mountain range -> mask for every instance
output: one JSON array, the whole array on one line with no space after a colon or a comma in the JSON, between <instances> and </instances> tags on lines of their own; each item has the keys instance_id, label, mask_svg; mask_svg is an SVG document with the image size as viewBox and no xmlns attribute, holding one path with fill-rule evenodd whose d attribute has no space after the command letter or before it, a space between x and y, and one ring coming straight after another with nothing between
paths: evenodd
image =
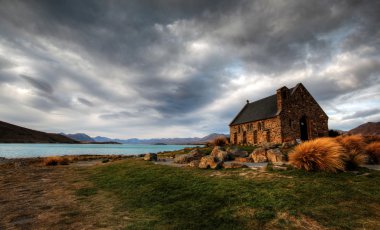
<instances>
[{"instance_id":1,"label":"mountain range","mask_svg":"<svg viewBox=\"0 0 380 230\"><path fill-rule=\"evenodd\" d=\"M380 122L370 122L363 124L353 129L348 132L350 134L356 134L367 135L371 135L375 136L376 135L380 135Z\"/></svg>"},{"instance_id":2,"label":"mountain range","mask_svg":"<svg viewBox=\"0 0 380 230\"><path fill-rule=\"evenodd\" d=\"M228 135L222 134L213 133L204 137L200 138L199 137L187 138L163 138L141 139L136 138L126 139L114 139L106 137L99 136L93 137L91 137L84 133L68 134L60 133L72 139L83 142L116 142L126 144L203 144L208 142L216 138L216 137L223 136L228 137Z\"/></svg>"},{"instance_id":3,"label":"mountain range","mask_svg":"<svg viewBox=\"0 0 380 230\"><path fill-rule=\"evenodd\" d=\"M1 121L0 122L0 143L71 143L79 143L79 141L74 140L63 135L52 133L47 133L26 128L15 125Z\"/></svg>"},{"instance_id":4,"label":"mountain range","mask_svg":"<svg viewBox=\"0 0 380 230\"><path fill-rule=\"evenodd\" d=\"M34 130L15 125L1 121L0 122L0 143L112 143L135 144L204 144L220 136L228 137L228 135L224 134L213 133L201 138L197 137L187 138L163 138L141 139L136 138L126 139L114 139L100 136L92 137L84 133L69 134L59 133L60 134L52 133L48 133ZM347 132L350 134L373 135L380 135L380 122L367 122Z\"/></svg>"}]
</instances>

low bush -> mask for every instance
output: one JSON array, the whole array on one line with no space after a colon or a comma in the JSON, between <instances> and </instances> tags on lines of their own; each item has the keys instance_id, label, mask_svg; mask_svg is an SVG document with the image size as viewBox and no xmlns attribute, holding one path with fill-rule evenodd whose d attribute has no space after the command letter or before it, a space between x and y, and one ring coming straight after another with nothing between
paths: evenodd
<instances>
[{"instance_id":1,"label":"low bush","mask_svg":"<svg viewBox=\"0 0 380 230\"><path fill-rule=\"evenodd\" d=\"M365 150L369 157L369 163L375 164L379 164L380 162L380 142L374 142L372 143L367 145L365 149Z\"/></svg>"},{"instance_id":2,"label":"low bush","mask_svg":"<svg viewBox=\"0 0 380 230\"><path fill-rule=\"evenodd\" d=\"M344 158L346 167L346 170L355 170L359 168L359 166L367 162L368 156L368 155L360 151L355 150L351 150L347 151L346 149L345 153L346 157Z\"/></svg>"},{"instance_id":3,"label":"low bush","mask_svg":"<svg viewBox=\"0 0 380 230\"><path fill-rule=\"evenodd\" d=\"M353 135L349 136L340 136L336 138L336 140L347 152L351 151L355 151L358 153L363 153L366 144L364 141L364 140L363 136L359 135Z\"/></svg>"},{"instance_id":4,"label":"low bush","mask_svg":"<svg viewBox=\"0 0 380 230\"><path fill-rule=\"evenodd\" d=\"M212 139L212 144L215 146L220 146L222 147L228 144L228 142L227 138L223 136L218 136L220 137L216 137L213 141Z\"/></svg>"},{"instance_id":5,"label":"low bush","mask_svg":"<svg viewBox=\"0 0 380 230\"><path fill-rule=\"evenodd\" d=\"M295 147L295 148L289 155L289 163L295 167L301 169L308 171L318 171L318 170L331 172L344 171L345 169L345 162L346 156L344 153L344 149L334 139L330 138L320 138L318 139L312 140L301 144Z\"/></svg>"},{"instance_id":6,"label":"low bush","mask_svg":"<svg viewBox=\"0 0 380 230\"><path fill-rule=\"evenodd\" d=\"M49 166L64 165L68 165L70 162L68 158L62 157L48 157L46 158L45 158L43 163L45 164L43 165Z\"/></svg>"}]
</instances>

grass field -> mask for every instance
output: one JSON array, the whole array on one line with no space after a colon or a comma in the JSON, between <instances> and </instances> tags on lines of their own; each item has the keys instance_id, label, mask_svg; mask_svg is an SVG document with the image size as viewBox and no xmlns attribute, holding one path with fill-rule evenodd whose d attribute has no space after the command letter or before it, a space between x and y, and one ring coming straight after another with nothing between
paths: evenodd
<instances>
[{"instance_id":1,"label":"grass field","mask_svg":"<svg viewBox=\"0 0 380 230\"><path fill-rule=\"evenodd\" d=\"M84 170L87 178L92 182L93 186L76 192L77 197L85 197L86 201L91 201L91 197L99 191L107 192L118 198L117 205L112 208L115 215L119 212L127 212L129 217L127 228L134 229L246 229L271 229L296 228L319 229L331 228L336 229L380 229L380 172L362 169L357 172L325 173L321 172L306 172L297 170L258 172L248 169L224 170L218 171L162 166L136 159L128 159L121 162Z\"/></svg>"}]
</instances>

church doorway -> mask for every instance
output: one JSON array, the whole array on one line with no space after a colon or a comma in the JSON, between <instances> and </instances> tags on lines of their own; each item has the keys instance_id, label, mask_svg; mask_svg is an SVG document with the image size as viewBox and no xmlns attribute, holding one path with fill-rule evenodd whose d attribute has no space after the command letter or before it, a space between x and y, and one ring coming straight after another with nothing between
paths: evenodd
<instances>
[{"instance_id":1,"label":"church doorway","mask_svg":"<svg viewBox=\"0 0 380 230\"><path fill-rule=\"evenodd\" d=\"M308 133L307 120L306 116L303 116L300 120L300 128L301 140L304 141L309 140Z\"/></svg>"}]
</instances>

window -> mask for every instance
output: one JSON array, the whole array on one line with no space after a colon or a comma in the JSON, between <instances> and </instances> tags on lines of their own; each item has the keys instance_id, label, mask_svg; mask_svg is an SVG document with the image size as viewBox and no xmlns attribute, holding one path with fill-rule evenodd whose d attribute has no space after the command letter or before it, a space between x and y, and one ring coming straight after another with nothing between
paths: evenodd
<instances>
[{"instance_id":1,"label":"window","mask_svg":"<svg viewBox=\"0 0 380 230\"><path fill-rule=\"evenodd\" d=\"M239 125L238 127L238 133L242 132L241 131L241 129Z\"/></svg>"},{"instance_id":2,"label":"window","mask_svg":"<svg viewBox=\"0 0 380 230\"><path fill-rule=\"evenodd\" d=\"M259 122L258 125L258 129L260 132L261 128L261 122Z\"/></svg>"},{"instance_id":3,"label":"window","mask_svg":"<svg viewBox=\"0 0 380 230\"><path fill-rule=\"evenodd\" d=\"M257 131L256 129L253 133L253 139L255 140L253 140L255 145L256 143L257 145Z\"/></svg>"},{"instance_id":4,"label":"window","mask_svg":"<svg viewBox=\"0 0 380 230\"><path fill-rule=\"evenodd\" d=\"M289 117L289 127L293 126L292 125L292 121Z\"/></svg>"},{"instance_id":5,"label":"window","mask_svg":"<svg viewBox=\"0 0 380 230\"><path fill-rule=\"evenodd\" d=\"M266 134L266 140L269 144L270 140L270 134L269 129Z\"/></svg>"},{"instance_id":6,"label":"window","mask_svg":"<svg viewBox=\"0 0 380 230\"><path fill-rule=\"evenodd\" d=\"M265 129L265 124L263 120L262 125L262 129Z\"/></svg>"}]
</instances>

